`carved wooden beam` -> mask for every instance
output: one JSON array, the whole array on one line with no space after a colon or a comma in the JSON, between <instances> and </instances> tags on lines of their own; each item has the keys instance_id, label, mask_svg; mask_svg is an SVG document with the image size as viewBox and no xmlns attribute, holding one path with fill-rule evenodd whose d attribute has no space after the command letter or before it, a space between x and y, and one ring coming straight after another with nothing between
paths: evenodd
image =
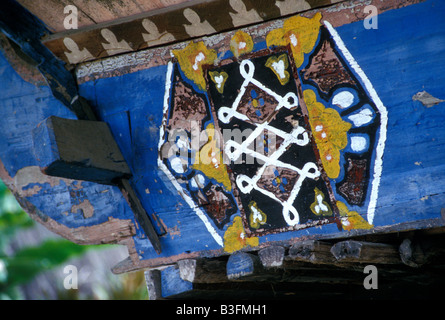
<instances>
[{"instance_id":1,"label":"carved wooden beam","mask_svg":"<svg viewBox=\"0 0 445 320\"><path fill-rule=\"evenodd\" d=\"M200 1L189 1L169 7L153 11L130 18L117 19L110 22L54 34L44 38L43 43L56 56L66 62L74 64L120 54L209 35L266 21L315 8L326 6L339 1L323 0L279 0L275 1L267 0L222 0Z\"/></svg>"}]
</instances>

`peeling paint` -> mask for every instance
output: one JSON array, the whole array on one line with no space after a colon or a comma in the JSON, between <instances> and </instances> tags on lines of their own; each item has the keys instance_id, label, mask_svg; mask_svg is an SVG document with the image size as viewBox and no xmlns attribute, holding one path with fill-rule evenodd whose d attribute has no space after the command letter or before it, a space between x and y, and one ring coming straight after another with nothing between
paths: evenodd
<instances>
[{"instance_id":1,"label":"peeling paint","mask_svg":"<svg viewBox=\"0 0 445 320\"><path fill-rule=\"evenodd\" d=\"M71 213L75 213L79 210L81 211L83 216L85 219L90 218L93 216L94 212L94 208L88 199L81 201L80 203L72 206L71 209Z\"/></svg>"},{"instance_id":2,"label":"peeling paint","mask_svg":"<svg viewBox=\"0 0 445 320\"><path fill-rule=\"evenodd\" d=\"M61 181L64 181L66 185L72 184L75 180L68 179L49 176L43 173L38 166L29 166L18 170L14 178L14 183L20 196L27 197L35 195L39 193L42 189L41 185L48 183L52 187L59 185ZM31 188L27 188L30 184L36 184Z\"/></svg>"},{"instance_id":3,"label":"peeling paint","mask_svg":"<svg viewBox=\"0 0 445 320\"><path fill-rule=\"evenodd\" d=\"M131 248L132 268L168 263L184 257L220 255L224 252L225 238L234 232L234 224L241 230L232 248L249 249L267 246L269 241L292 241L305 238L335 237L364 230L378 233L382 225L412 218L408 210L398 210L390 191L409 181L411 188L396 198L408 206L426 208L441 199L430 190L439 182L441 160L440 145L442 130L438 120L441 108L430 108L444 101L424 91L414 95L412 89L423 85L413 84L410 91L399 81L400 94L386 93L381 75L385 75L385 81L396 83L391 68L381 68L369 62L365 50L354 48L355 43L364 44L367 33L362 30L362 7L366 4L377 5L380 13L406 4L394 1L350 1L319 10L327 24L321 25L319 37L308 52L304 52L301 67L290 50L303 41L294 34L288 37L283 48L278 41L269 48L266 38L273 30L284 29L286 18L242 29L253 41L253 47L241 39L235 43L239 49L249 48L242 55L229 49L235 30L200 39L211 50L215 50L218 58L204 64L198 52L188 68L199 72L199 91L170 52L187 48L187 41L167 47L140 51L80 65L77 74L80 85L97 107L106 122L112 118L112 113L131 108L131 146L127 155L134 166L138 190L144 204L154 205L150 216L169 233L160 237L167 249L162 257L153 256L153 251L140 229L136 229L134 220L97 222L97 228L69 228L55 221L65 221L75 218L88 224L104 211L106 206L101 200L113 196L113 190L96 188L86 183L46 176L35 167L21 168L12 180L20 196L29 198L44 209L42 201L55 187L58 198L51 205L61 210L47 219L52 224L80 242L97 241L101 235L107 241L126 242ZM266 151L264 158L256 157L267 164L264 169L259 165L251 168L232 165L222 180L213 172L184 163L195 158L196 153L184 162L175 160L170 163L177 175L165 167L163 173L160 169L169 162L158 159L156 147L162 145L172 126L181 127L179 120L189 113L203 111L199 130L204 131L212 123L216 132L232 125L265 129L259 136L264 148L273 133L278 134L277 149ZM338 164L339 175L330 173L320 160L321 140L330 136L318 125L308 126L315 116L306 110L312 106L304 100L304 92L310 88L326 109L336 109L336 118L348 124L341 143L328 139L339 149ZM294 206L301 205L301 222L291 218L277 222L277 216L282 218L281 205L291 198L292 188L299 180L305 164L310 162L317 165L320 175L311 180L326 184L325 188L305 188L302 192L307 200L295 201ZM309 154L290 144L292 128L304 128L310 140L319 133L318 141L307 142L317 159L304 158ZM291 167L273 158L280 145L294 150L292 157L301 161ZM297 88L294 93L298 104L283 108L287 86L295 81ZM403 131L418 149L409 154L399 154L410 146L397 144ZM392 38L379 37L374 46L383 52L392 50ZM412 134L403 119L407 110L419 119ZM120 217L131 211L113 197L113 214ZM243 75L249 75L250 64L242 61L251 61L256 73L244 87L239 65L245 67ZM179 110L191 103L195 108L172 117L170 107L175 99ZM198 91L207 109L182 97ZM219 113L214 104L230 95L235 99L227 99L223 110L231 113ZM239 143L237 151L245 155L256 156L249 147ZM189 85L190 90L173 91L180 81ZM431 216L430 212L416 211L415 219ZM263 205L272 195L279 200L269 207ZM425 84L427 92L437 92L437 84ZM280 55L286 52L289 65L279 63ZM39 111L39 116L53 112L52 106ZM141 84L131 81L132 89L127 82L133 73ZM299 15L311 19L315 12L310 10ZM5 139L15 144L16 131ZM120 98L131 101L130 105L114 102ZM147 113L155 115L155 119L145 123ZM414 166L434 170L426 180L426 171ZM335 221L343 225L343 231L337 232ZM143 126L145 130L144 136L135 130ZM384 146L388 130L389 151ZM200 150L208 143L208 139L199 143ZM115 223L123 230L110 230ZM232 62L238 67L226 72ZM110 127L125 125L110 121ZM388 113L381 101L389 102ZM263 68L270 55L269 69ZM234 103L241 89L245 93ZM253 239L252 244L245 244L244 239ZM320 43L327 39L331 48ZM427 37L426 31L417 40ZM382 63L387 60L372 57ZM316 220L317 214L326 218ZM163 85L152 88L155 82ZM395 108L403 103L406 108ZM413 48L408 40L405 46ZM356 61L346 47L357 57ZM172 76L180 73L182 79ZM356 62L363 62L362 69ZM410 68L420 70L414 64ZM301 138L302 132L294 132ZM92 194L101 197L91 199Z\"/></svg>"},{"instance_id":4,"label":"peeling paint","mask_svg":"<svg viewBox=\"0 0 445 320\"><path fill-rule=\"evenodd\" d=\"M422 91L417 93L412 97L413 102L414 101L418 101L422 103L425 107L429 108L441 103L445 101L445 100L439 99L432 96L432 95L425 91Z\"/></svg>"}]
</instances>

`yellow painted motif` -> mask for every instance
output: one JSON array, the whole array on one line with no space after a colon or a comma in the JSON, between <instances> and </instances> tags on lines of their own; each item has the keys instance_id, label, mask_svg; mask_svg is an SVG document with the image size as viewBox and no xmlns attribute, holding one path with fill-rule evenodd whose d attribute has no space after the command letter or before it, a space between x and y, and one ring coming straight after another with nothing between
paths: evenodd
<instances>
[{"instance_id":1,"label":"yellow painted motif","mask_svg":"<svg viewBox=\"0 0 445 320\"><path fill-rule=\"evenodd\" d=\"M348 142L347 133L352 126L350 123L343 121L338 112L331 108L325 108L323 104L317 101L315 93L311 90L305 90L303 94L305 103L309 113L309 120L312 132L319 151L321 160L328 177L334 179L338 177L340 172L340 151L346 147Z\"/></svg>"},{"instance_id":2,"label":"yellow painted motif","mask_svg":"<svg viewBox=\"0 0 445 320\"><path fill-rule=\"evenodd\" d=\"M285 85L289 80L290 76L289 72L285 69L287 69L289 65L288 60L286 54L283 54L278 57L273 56L269 58L266 62L265 66L269 68L274 72L281 84L281 85Z\"/></svg>"},{"instance_id":3,"label":"yellow painted motif","mask_svg":"<svg viewBox=\"0 0 445 320\"><path fill-rule=\"evenodd\" d=\"M252 52L254 46L253 41L250 35L240 30L235 33L230 42L230 49L236 58L239 58L241 55Z\"/></svg>"},{"instance_id":4,"label":"yellow painted motif","mask_svg":"<svg viewBox=\"0 0 445 320\"><path fill-rule=\"evenodd\" d=\"M177 58L182 70L187 78L195 82L201 91L206 89L206 83L204 78L202 66L208 64L213 64L217 57L217 54L215 50L208 50L203 41L195 43L191 41L188 46L181 50L172 50L173 55Z\"/></svg>"},{"instance_id":5,"label":"yellow painted motif","mask_svg":"<svg viewBox=\"0 0 445 320\"><path fill-rule=\"evenodd\" d=\"M258 208L258 207L256 203L257 202L251 201L248 206L250 210L251 213L249 217L249 222L251 227L257 230L260 226L265 224L267 220L267 216L262 210Z\"/></svg>"},{"instance_id":6,"label":"yellow painted motif","mask_svg":"<svg viewBox=\"0 0 445 320\"><path fill-rule=\"evenodd\" d=\"M297 68L301 66L304 60L304 54L311 52L318 38L319 32L321 15L318 11L313 18L307 18L299 16L294 16L284 21L283 28L273 30L269 32L266 38L267 46L285 46L290 45L295 63Z\"/></svg>"},{"instance_id":7,"label":"yellow painted motif","mask_svg":"<svg viewBox=\"0 0 445 320\"><path fill-rule=\"evenodd\" d=\"M259 245L259 237L247 237L242 222L241 217L236 216L233 221L232 225L228 227L228 228L224 235L224 251L231 253L242 249L247 246L255 247Z\"/></svg>"},{"instance_id":8,"label":"yellow painted motif","mask_svg":"<svg viewBox=\"0 0 445 320\"><path fill-rule=\"evenodd\" d=\"M213 124L209 124L206 128L206 133L208 138L208 142L204 145L196 155L194 163L192 166L193 169L199 170L204 173L207 177L215 179L218 182L223 184L227 191L232 191L231 182L228 175L226 166L223 162L223 156L221 151L218 147L215 137L216 132Z\"/></svg>"},{"instance_id":9,"label":"yellow painted motif","mask_svg":"<svg viewBox=\"0 0 445 320\"><path fill-rule=\"evenodd\" d=\"M223 71L220 73L216 71L212 71L208 73L210 74L211 80L215 83L216 89L217 87L218 92L222 94L224 89L225 82L226 82L228 78L228 74L227 73Z\"/></svg>"},{"instance_id":10,"label":"yellow painted motif","mask_svg":"<svg viewBox=\"0 0 445 320\"><path fill-rule=\"evenodd\" d=\"M318 216L330 216L332 215L332 211L329 205L326 201L324 201L325 196L324 195L318 188L315 188L314 193L315 191L315 199L313 203L311 204L310 208L312 212Z\"/></svg>"},{"instance_id":11,"label":"yellow painted motif","mask_svg":"<svg viewBox=\"0 0 445 320\"><path fill-rule=\"evenodd\" d=\"M336 202L341 218L341 222L345 230L360 229L370 229L374 227L374 226L368 223L360 214L355 211L349 211L348 207L343 202L339 201Z\"/></svg>"}]
</instances>

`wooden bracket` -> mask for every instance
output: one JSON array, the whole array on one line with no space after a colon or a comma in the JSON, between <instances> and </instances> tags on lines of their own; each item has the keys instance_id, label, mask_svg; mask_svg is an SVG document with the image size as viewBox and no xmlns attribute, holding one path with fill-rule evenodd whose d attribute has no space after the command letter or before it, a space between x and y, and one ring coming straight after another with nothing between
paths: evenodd
<instances>
[{"instance_id":1,"label":"wooden bracket","mask_svg":"<svg viewBox=\"0 0 445 320\"><path fill-rule=\"evenodd\" d=\"M49 175L73 179L85 180L105 184L115 184L120 186L136 218L157 252L160 253L160 243L146 212L140 203L133 189L129 183L122 184L122 179L127 179L131 176L131 172L120 151L106 123L98 121L93 109L86 99L79 95L76 81L72 73L67 70L65 63L58 59L41 43L41 38L49 32L43 23L15 1L11 0L5 0L0 3L0 31L17 44L24 53L34 60L37 68L45 79L51 89L54 96L76 115L78 120L72 120L50 117L38 125L33 131L34 150L43 172Z\"/></svg>"},{"instance_id":2,"label":"wooden bracket","mask_svg":"<svg viewBox=\"0 0 445 320\"><path fill-rule=\"evenodd\" d=\"M140 225L151 242L157 253L161 253L161 245L157 234L145 210L128 180L131 176L131 171L111 133L107 123L98 121L64 119L55 116L51 116L38 125L33 131L34 151L40 162L41 170L47 175L119 186L119 187Z\"/></svg>"},{"instance_id":3,"label":"wooden bracket","mask_svg":"<svg viewBox=\"0 0 445 320\"><path fill-rule=\"evenodd\" d=\"M33 132L34 146L34 150L37 157L40 161L40 166L45 174L55 176L78 180L85 180L105 184L113 184L118 179L131 177L131 172L111 133L107 123L96 121L63 119L55 116L51 116L38 125Z\"/></svg>"}]
</instances>

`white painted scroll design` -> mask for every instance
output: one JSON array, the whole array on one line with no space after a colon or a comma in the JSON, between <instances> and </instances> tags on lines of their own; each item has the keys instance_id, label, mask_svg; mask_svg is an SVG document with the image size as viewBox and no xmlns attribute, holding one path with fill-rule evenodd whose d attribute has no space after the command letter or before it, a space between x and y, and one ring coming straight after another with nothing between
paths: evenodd
<instances>
[{"instance_id":1,"label":"white painted scroll design","mask_svg":"<svg viewBox=\"0 0 445 320\"><path fill-rule=\"evenodd\" d=\"M245 175L238 175L236 179L236 183L240 191L245 194L249 193L254 189L262 193L266 196L278 202L282 205L282 214L284 219L288 225L294 226L300 223L299 214L293 204L299 193L302 184L305 179L316 179L321 175L316 164L312 162L307 162L302 168L298 168L288 163L283 162L279 160L280 156L284 153L291 144L295 144L299 146L305 146L310 143L309 134L303 127L296 125L290 133L285 132L269 124L270 122L266 121L260 124L256 124L256 127L250 135L241 144L233 140L226 141L224 148L225 154L231 161L235 161L244 154L249 155L261 161L262 165L253 177ZM238 94L231 107L223 107L218 110L218 118L225 123L229 123L233 117L244 121L249 120L247 116L237 111L239 105L248 85L251 83L275 98L278 103L275 109L275 112L284 107L290 109L298 106L298 99L295 93L290 92L283 96L276 93L265 86L253 77L255 69L253 63L249 60L243 60L240 65L240 73L244 80ZM257 183L269 165L285 168L294 171L298 173L298 178L287 200L283 201L277 197L274 193L259 187ZM275 152L267 156L249 148L249 145L255 141L265 130L279 136L284 140Z\"/></svg>"},{"instance_id":2,"label":"white painted scroll design","mask_svg":"<svg viewBox=\"0 0 445 320\"><path fill-rule=\"evenodd\" d=\"M370 81L347 48L337 32L329 22L325 21L324 23L331 35L337 46L353 70L361 80L367 92L375 104L380 114L380 129L376 152L371 192L368 208L367 217L368 222L372 224L373 222L377 205L378 193L382 173L383 161L383 155L386 141L387 133L388 114L387 110ZM354 118L350 119L357 125L362 125L368 123L372 118L372 114L369 110L361 112Z\"/></svg>"}]
</instances>

